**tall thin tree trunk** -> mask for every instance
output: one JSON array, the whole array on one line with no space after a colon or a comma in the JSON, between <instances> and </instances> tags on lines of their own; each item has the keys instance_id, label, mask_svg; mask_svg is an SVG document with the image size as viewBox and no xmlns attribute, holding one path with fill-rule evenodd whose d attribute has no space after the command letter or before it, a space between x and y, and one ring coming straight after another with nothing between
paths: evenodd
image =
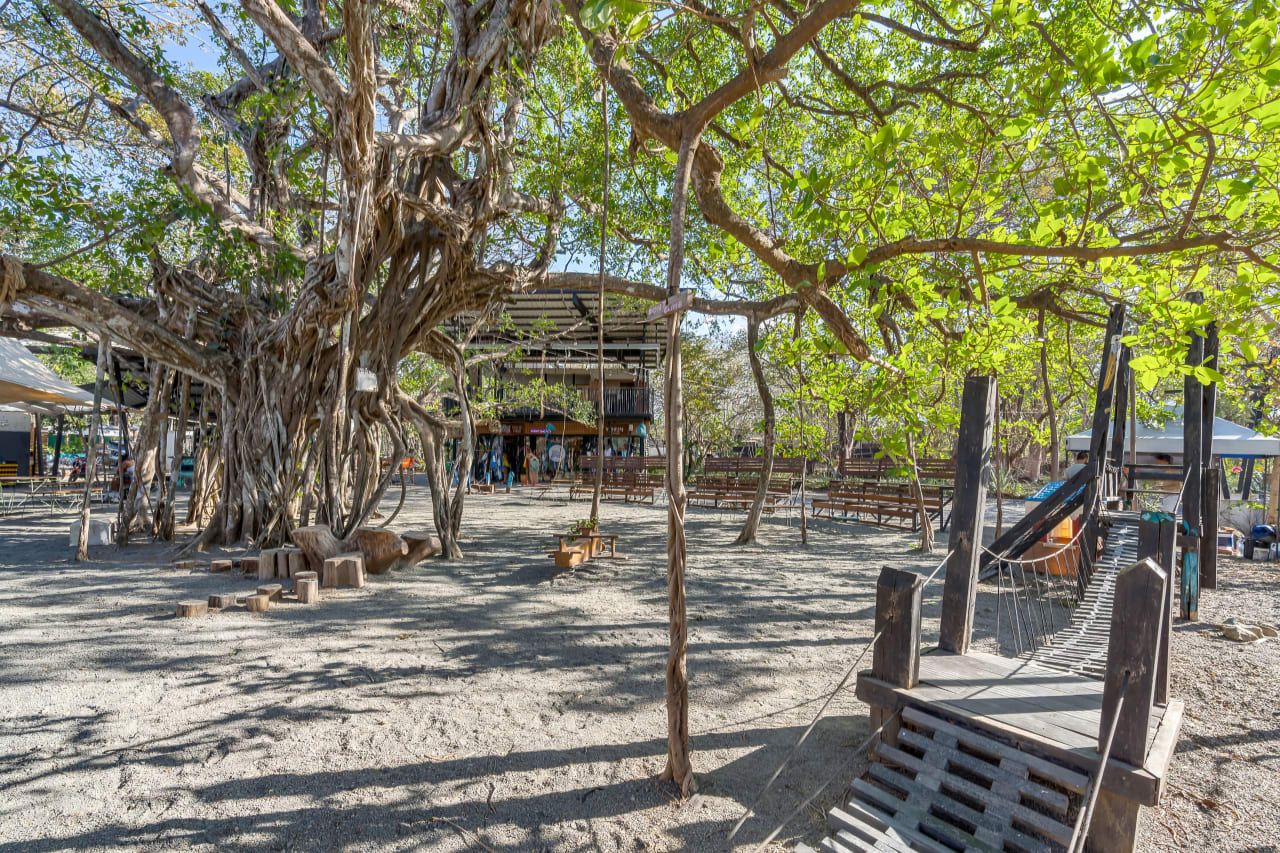
<instances>
[{"instance_id":1,"label":"tall thin tree trunk","mask_svg":"<svg viewBox=\"0 0 1280 853\"><path fill-rule=\"evenodd\" d=\"M176 435L174 457L172 461L172 476L168 485L163 517L160 524L160 538L171 542L174 535L177 486L185 453L185 437L189 418L191 378L184 375L179 404L179 416Z\"/></svg>"},{"instance_id":2,"label":"tall thin tree trunk","mask_svg":"<svg viewBox=\"0 0 1280 853\"><path fill-rule=\"evenodd\" d=\"M915 447L915 440L909 430L906 435L908 459L912 470L912 480L918 515L920 520L921 528L920 550L922 554L933 554L934 540L934 533L926 504L918 468L918 457Z\"/></svg>"},{"instance_id":3,"label":"tall thin tree trunk","mask_svg":"<svg viewBox=\"0 0 1280 853\"><path fill-rule=\"evenodd\" d=\"M608 84L602 81L601 86L602 116L605 148L599 265L597 333L598 382L600 399L597 417L597 460L590 517L594 520L599 518L604 476L604 446L605 436L606 382L604 356L604 335L605 269L610 189L610 147L608 101Z\"/></svg>"},{"instance_id":4,"label":"tall thin tree trunk","mask_svg":"<svg viewBox=\"0 0 1280 853\"><path fill-rule=\"evenodd\" d=\"M201 403L197 423L196 433L193 437L193 469L191 490L185 524L203 525L203 514L202 509L207 485L209 462L208 448L209 444L207 433L208 427L208 409L211 390L206 382L202 386Z\"/></svg>"},{"instance_id":5,"label":"tall thin tree trunk","mask_svg":"<svg viewBox=\"0 0 1280 853\"><path fill-rule=\"evenodd\" d=\"M761 401L764 417L763 423L764 433L760 478L756 492L736 544L755 543L773 469L776 443L776 418L773 396L768 386L757 350L759 333L759 319L757 315L748 316L747 339L749 364Z\"/></svg>"},{"instance_id":6,"label":"tall thin tree trunk","mask_svg":"<svg viewBox=\"0 0 1280 853\"><path fill-rule=\"evenodd\" d=\"M80 562L88 559L88 543L92 492L95 473L97 452L97 440L100 429L102 390L105 365L110 356L110 342L103 335L99 340L93 411L91 417L86 447L85 486L82 502L79 534L75 559Z\"/></svg>"},{"instance_id":7,"label":"tall thin tree trunk","mask_svg":"<svg viewBox=\"0 0 1280 853\"><path fill-rule=\"evenodd\" d=\"M1050 384L1047 363L1047 340L1045 336L1045 310L1040 309L1038 317L1038 334L1041 339L1040 356L1041 380L1049 424L1050 434L1051 478L1056 481L1060 476L1060 453L1057 416L1053 394Z\"/></svg>"},{"instance_id":8,"label":"tall thin tree trunk","mask_svg":"<svg viewBox=\"0 0 1280 853\"><path fill-rule=\"evenodd\" d=\"M115 377L117 412L120 430L120 454L119 459L123 461L130 448L127 416L123 406L124 392L123 379L118 359L113 357L112 367ZM123 466L117 465L118 486L117 527L117 545L124 546L128 544L128 525L125 518L125 510L127 494L124 482Z\"/></svg>"},{"instance_id":9,"label":"tall thin tree trunk","mask_svg":"<svg viewBox=\"0 0 1280 853\"><path fill-rule=\"evenodd\" d=\"M684 797L698 788L692 769L688 716L687 641L687 619L685 595L685 570L687 555L684 520L686 494L683 472L683 408L681 346L680 330L682 314L674 311L668 318L665 402L666 416L668 515L668 555L669 649L666 667L668 736L667 764L661 778L675 782ZM673 186L667 290L672 297L679 292L684 254L684 227L693 154L697 145L697 134L686 133L680 144Z\"/></svg>"}]
</instances>

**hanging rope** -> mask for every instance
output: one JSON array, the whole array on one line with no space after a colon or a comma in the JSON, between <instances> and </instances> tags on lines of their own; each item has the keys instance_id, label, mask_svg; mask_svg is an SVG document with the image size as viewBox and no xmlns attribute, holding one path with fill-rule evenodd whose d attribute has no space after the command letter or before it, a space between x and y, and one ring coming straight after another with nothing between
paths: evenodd
<instances>
[{"instance_id":1,"label":"hanging rope","mask_svg":"<svg viewBox=\"0 0 1280 853\"><path fill-rule=\"evenodd\" d=\"M730 831L727 839L732 840L748 818L752 815L770 789L810 735L836 695L843 690L866 656L872 650L883 633L883 629L876 632L854 661L848 668L834 689L830 691L810 722L752 803ZM954 551L950 551L943 558L927 578L916 582L920 589L925 589L936 577L949 560ZM793 814L768 837L762 844L767 844L796 814ZM833 776L811 795L810 799L820 793L835 777ZM887 721L868 738L867 743L889 722ZM866 743L853 753L856 754L865 748ZM809 799L802 806L807 804Z\"/></svg>"}]
</instances>

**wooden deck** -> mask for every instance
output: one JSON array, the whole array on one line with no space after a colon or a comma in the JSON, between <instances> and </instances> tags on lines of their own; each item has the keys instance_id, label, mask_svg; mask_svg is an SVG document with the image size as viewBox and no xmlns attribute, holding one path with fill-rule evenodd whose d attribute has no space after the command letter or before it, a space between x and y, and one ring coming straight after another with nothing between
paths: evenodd
<instances>
[{"instance_id":1,"label":"wooden deck","mask_svg":"<svg viewBox=\"0 0 1280 853\"><path fill-rule=\"evenodd\" d=\"M861 673L857 685L857 696L872 705L892 710L909 704L932 710L948 718L979 728L1009 742L1091 773L1096 767L1103 692L1103 682L1024 661L971 652L963 656L938 651L921 656L919 684L908 691ZM1102 787L1149 806L1157 803L1181 722L1183 704L1176 699L1167 706L1154 708L1145 767L1139 768L1112 758Z\"/></svg>"}]
</instances>

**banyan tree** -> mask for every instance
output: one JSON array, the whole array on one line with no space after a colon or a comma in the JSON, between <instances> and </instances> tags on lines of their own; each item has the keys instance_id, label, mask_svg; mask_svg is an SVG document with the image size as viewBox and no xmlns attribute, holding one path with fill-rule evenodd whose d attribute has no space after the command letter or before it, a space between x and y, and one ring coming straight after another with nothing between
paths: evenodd
<instances>
[{"instance_id":1,"label":"banyan tree","mask_svg":"<svg viewBox=\"0 0 1280 853\"><path fill-rule=\"evenodd\" d=\"M179 189L185 214L217 232L218 250L205 246L183 258L170 246L153 248L147 298L111 297L27 263L6 265L9 296L24 327L69 323L132 347L160 366L202 380L213 393L221 476L217 508L203 535L204 543L279 541L293 525L315 519L347 532L368 517L391 479L378 468L379 445L403 455L415 430L427 454L437 525L448 552L455 554L461 491L448 497L441 450L448 422L398 388L397 365L410 351L430 354L465 388L461 351L436 327L459 312L480 310L539 275L556 252L559 199L523 193L513 184L512 151L523 105L521 66L534 61L554 26L547 2L448 3L429 21L398 7L352 2L333 9L310 1L295 15L270 0L248 0L242 10L258 28L266 61L255 61L211 8L199 9L242 73L232 84L203 92L184 91L121 33L122 24L71 0L57 0L55 10L106 66L101 73L79 72L93 122L122 122L152 148L143 159L158 164ZM528 236L524 255L485 259L485 241L496 228ZM155 473L154 448L143 446L137 463L142 487ZM230 270L225 258L236 254L253 261ZM165 379L162 374L152 399L162 405ZM235 183L230 149L245 176Z\"/></svg>"}]
</instances>

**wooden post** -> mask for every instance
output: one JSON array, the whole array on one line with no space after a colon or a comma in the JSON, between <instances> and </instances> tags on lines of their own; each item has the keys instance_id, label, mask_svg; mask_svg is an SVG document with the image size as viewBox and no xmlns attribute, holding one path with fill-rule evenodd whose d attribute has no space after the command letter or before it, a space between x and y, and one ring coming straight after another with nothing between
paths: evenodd
<instances>
[{"instance_id":1,"label":"wooden post","mask_svg":"<svg viewBox=\"0 0 1280 853\"><path fill-rule=\"evenodd\" d=\"M1124 463L1125 443L1128 421L1129 398L1132 392L1132 372L1130 367L1131 353L1129 346L1121 344L1118 362L1113 406L1111 439L1108 460L1109 464L1118 470L1122 470Z\"/></svg>"},{"instance_id":2,"label":"wooden post","mask_svg":"<svg viewBox=\"0 0 1280 853\"><path fill-rule=\"evenodd\" d=\"M60 414L57 419L54 452L51 473L55 480L58 479L60 471L60 460L64 437L65 419L65 414Z\"/></svg>"},{"instance_id":3,"label":"wooden post","mask_svg":"<svg viewBox=\"0 0 1280 853\"><path fill-rule=\"evenodd\" d=\"M93 410L90 419L87 444L86 445L85 485L82 500L80 519L80 528L75 559L80 562L88 559L88 541L91 511L90 507L98 453L98 438L101 427L101 406L105 364L110 354L110 341L103 335L99 340Z\"/></svg>"},{"instance_id":4,"label":"wooden post","mask_svg":"<svg viewBox=\"0 0 1280 853\"><path fill-rule=\"evenodd\" d=\"M940 630L939 648L961 654L967 653L972 634L984 521L987 481L986 473L990 458L997 382L993 376L967 376L963 388L961 418L956 451L956 477L951 529L949 537L950 555L946 568Z\"/></svg>"},{"instance_id":5,"label":"wooden post","mask_svg":"<svg viewBox=\"0 0 1280 853\"><path fill-rule=\"evenodd\" d=\"M918 574L884 567L878 579L875 619L875 632L881 635L873 652L872 674L875 678L911 690L919 681L922 588Z\"/></svg>"},{"instance_id":6,"label":"wooden post","mask_svg":"<svg viewBox=\"0 0 1280 853\"><path fill-rule=\"evenodd\" d=\"M1108 431L1116 401L1121 359L1124 347L1120 342L1126 315L1125 305L1118 303L1111 307L1095 394L1095 405L1090 434L1089 462L1093 475L1086 487L1082 523L1084 528L1080 547L1081 558L1078 579L1081 584L1087 584L1096 558L1099 533L1097 514L1098 491L1107 477L1109 454L1107 441Z\"/></svg>"},{"instance_id":7,"label":"wooden post","mask_svg":"<svg viewBox=\"0 0 1280 853\"><path fill-rule=\"evenodd\" d=\"M1201 536L1199 542L1200 587L1207 589L1216 589L1218 509L1220 503L1221 467L1213 451L1214 424L1217 392L1216 384L1212 382L1202 388L1201 447L1202 480L1201 503ZM1216 371L1218 364L1219 336L1216 323L1210 323L1206 329L1204 348L1204 364Z\"/></svg>"},{"instance_id":8,"label":"wooden post","mask_svg":"<svg viewBox=\"0 0 1280 853\"><path fill-rule=\"evenodd\" d=\"M1203 409L1203 386L1197 378L1190 375L1184 378L1183 468L1184 480L1182 487L1182 534L1194 541L1202 535L1201 503L1202 499ZM1184 620L1196 621L1198 617L1199 577L1199 544L1183 548L1182 559L1180 614ZM1186 360L1187 365L1200 366L1204 357L1204 339L1193 332Z\"/></svg>"},{"instance_id":9,"label":"wooden post","mask_svg":"<svg viewBox=\"0 0 1280 853\"><path fill-rule=\"evenodd\" d=\"M1165 573L1167 578L1172 578L1175 548L1176 521L1171 514L1162 512L1148 512L1143 514L1139 529L1138 559L1153 558ZM1160 643L1157 655L1157 667L1155 701L1157 705L1167 705L1169 700L1170 662L1170 645L1172 624L1173 592L1172 581L1165 584L1165 592L1162 606Z\"/></svg>"},{"instance_id":10,"label":"wooden post","mask_svg":"<svg viewBox=\"0 0 1280 853\"><path fill-rule=\"evenodd\" d=\"M1117 574L1108 651L1099 737L1099 750L1119 705L1111 757L1138 767L1144 767L1149 736L1150 714L1155 694L1157 658L1161 632L1161 614L1168 576L1154 561L1148 558L1133 564ZM1132 851L1135 845L1140 804L1103 789L1100 795L1088 835L1091 850ZM1126 672L1129 676L1122 706L1119 697Z\"/></svg>"}]
</instances>

